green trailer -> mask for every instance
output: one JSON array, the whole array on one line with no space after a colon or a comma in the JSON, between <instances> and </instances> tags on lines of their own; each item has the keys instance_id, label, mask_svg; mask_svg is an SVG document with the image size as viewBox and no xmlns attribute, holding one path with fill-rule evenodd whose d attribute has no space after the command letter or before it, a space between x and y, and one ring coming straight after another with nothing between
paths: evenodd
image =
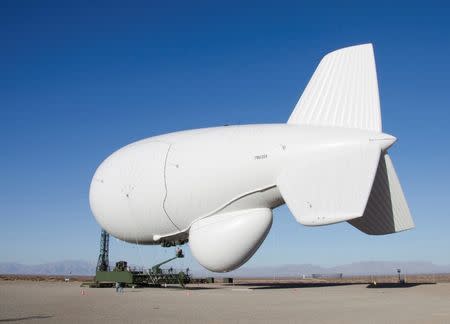
<instances>
[{"instance_id":1,"label":"green trailer","mask_svg":"<svg viewBox=\"0 0 450 324\"><path fill-rule=\"evenodd\" d=\"M126 261L118 261L113 271L97 271L93 282L85 284L90 287L94 288L101 287L113 287L117 282L127 287L158 287L169 284L178 284L183 287L191 280L188 268L184 271L177 271L171 268L169 269L161 269L161 266L175 259L184 257L181 249L178 249L175 256L158 264L147 270L131 270Z\"/></svg>"}]
</instances>

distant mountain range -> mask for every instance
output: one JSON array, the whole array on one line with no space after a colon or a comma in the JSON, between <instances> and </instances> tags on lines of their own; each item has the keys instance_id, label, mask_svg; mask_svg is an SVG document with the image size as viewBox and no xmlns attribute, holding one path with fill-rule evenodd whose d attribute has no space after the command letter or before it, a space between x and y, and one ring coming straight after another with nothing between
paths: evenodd
<instances>
[{"instance_id":1,"label":"distant mountain range","mask_svg":"<svg viewBox=\"0 0 450 324\"><path fill-rule=\"evenodd\" d=\"M0 274L13 274L36 275L67 275L71 274L76 275L91 275L95 274L96 263L92 262L85 261L79 260L69 260L57 262L34 265L27 265L16 263L0 263Z\"/></svg>"},{"instance_id":2,"label":"distant mountain range","mask_svg":"<svg viewBox=\"0 0 450 324\"><path fill-rule=\"evenodd\" d=\"M244 267L226 274L220 274L220 276L241 277L299 277L303 275L318 274L326 274L341 273L345 276L362 275L373 275L396 274L396 269L400 268L404 274L419 274L450 273L450 265L438 265L428 262L413 261L409 262L377 261L367 261L341 265L332 267L324 267L315 265L307 264L287 265L259 267ZM0 263L0 274L69 275L94 275L96 264L97 263L79 260L73 261L65 261L41 264L37 265L27 265L16 263ZM198 276L218 276L218 274L202 269L193 269L194 274Z\"/></svg>"}]
</instances>

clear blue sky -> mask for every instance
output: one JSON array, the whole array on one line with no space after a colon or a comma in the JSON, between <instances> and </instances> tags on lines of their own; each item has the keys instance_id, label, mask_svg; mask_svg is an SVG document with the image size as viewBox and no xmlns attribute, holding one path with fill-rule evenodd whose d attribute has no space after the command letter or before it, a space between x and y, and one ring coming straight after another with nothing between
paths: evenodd
<instances>
[{"instance_id":1,"label":"clear blue sky","mask_svg":"<svg viewBox=\"0 0 450 324\"><path fill-rule=\"evenodd\" d=\"M0 133L3 145L0 162L0 212L2 233L0 237L0 262L40 263L68 259L96 260L100 229L91 214L88 202L88 190L92 175L101 161L114 150L133 141L154 135L179 130L227 124L277 123L286 121L321 57L328 52L341 47L368 42L374 43L379 78L384 130L400 139L390 151L400 177L416 223L416 229L401 234L379 237L367 236L345 223L328 227L312 228L297 224L285 206L276 210L273 227L266 241L250 262L249 266L301 263L332 265L365 260L428 260L440 264L450 264L450 171L449 138L450 134L450 9L429 1L418 4L410 1L403 5L366 5L359 1L355 4L308 3L275 1L270 3L172 1L166 2L75 2L67 6L58 1L0 1ZM111 258L150 264L174 251L157 247L139 247L112 240ZM182 262L196 266L190 256Z\"/></svg>"}]
</instances>

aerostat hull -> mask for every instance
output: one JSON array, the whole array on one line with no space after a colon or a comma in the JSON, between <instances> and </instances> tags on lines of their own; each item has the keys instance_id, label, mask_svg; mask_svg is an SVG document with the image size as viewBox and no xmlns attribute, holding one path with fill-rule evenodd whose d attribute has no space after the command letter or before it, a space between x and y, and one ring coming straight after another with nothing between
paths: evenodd
<instances>
[{"instance_id":1,"label":"aerostat hull","mask_svg":"<svg viewBox=\"0 0 450 324\"><path fill-rule=\"evenodd\" d=\"M287 124L228 126L180 132L149 138L129 145L115 152L100 165L93 178L90 191L90 202L93 213L100 225L111 234L125 241L142 244L160 244L181 243L190 239L192 253L201 264L210 270L220 272L233 270L247 261L262 243L272 224L272 209L286 202L297 222L310 226L326 225L346 221L368 234L386 234L408 229L414 226L398 179L386 151L397 139L381 131L381 119L372 46L362 45L333 52L325 57L306 89ZM347 68L343 63L354 60L356 67ZM389 168L384 173L380 162ZM385 212L379 218L377 210Z\"/></svg>"}]
</instances>

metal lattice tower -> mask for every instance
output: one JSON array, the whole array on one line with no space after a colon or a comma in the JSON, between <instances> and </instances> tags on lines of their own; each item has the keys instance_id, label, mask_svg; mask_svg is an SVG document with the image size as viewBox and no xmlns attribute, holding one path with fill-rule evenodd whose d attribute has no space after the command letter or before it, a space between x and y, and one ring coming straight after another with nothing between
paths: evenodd
<instances>
[{"instance_id":1,"label":"metal lattice tower","mask_svg":"<svg viewBox=\"0 0 450 324\"><path fill-rule=\"evenodd\" d=\"M102 229L101 234L100 247L100 251L97 264L96 271L109 271L109 233Z\"/></svg>"}]
</instances>

